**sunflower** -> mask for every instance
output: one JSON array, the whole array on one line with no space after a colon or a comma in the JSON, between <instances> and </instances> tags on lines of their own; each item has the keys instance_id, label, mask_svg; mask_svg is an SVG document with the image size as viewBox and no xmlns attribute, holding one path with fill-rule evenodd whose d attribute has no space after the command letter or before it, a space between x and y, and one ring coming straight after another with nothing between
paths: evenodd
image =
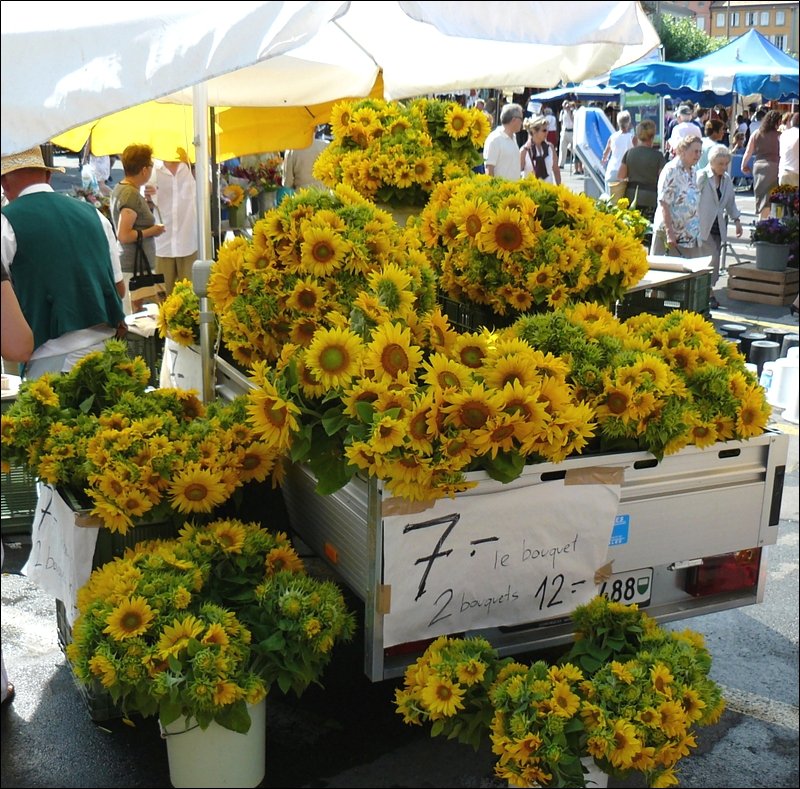
<instances>
[{"instance_id":1,"label":"sunflower","mask_svg":"<svg viewBox=\"0 0 800 789\"><path fill-rule=\"evenodd\" d=\"M350 330L335 328L333 329L321 329L315 334L304 358L305 363L312 374L326 388L336 388L347 385L359 371L363 354L363 346L360 337Z\"/></svg>"},{"instance_id":2,"label":"sunflower","mask_svg":"<svg viewBox=\"0 0 800 789\"><path fill-rule=\"evenodd\" d=\"M120 641L141 635L146 632L156 615L144 597L139 596L124 599L113 609L106 619L106 627L102 630L116 640Z\"/></svg>"},{"instance_id":3,"label":"sunflower","mask_svg":"<svg viewBox=\"0 0 800 789\"><path fill-rule=\"evenodd\" d=\"M630 768L634 757L641 750L642 744L636 735L636 728L625 720L617 720L612 726L612 741L608 757L613 766L622 769Z\"/></svg>"},{"instance_id":4,"label":"sunflower","mask_svg":"<svg viewBox=\"0 0 800 789\"><path fill-rule=\"evenodd\" d=\"M399 323L392 323L388 322L377 327L373 333L364 357L364 366L375 373L379 377L385 377L389 379L395 379L402 374L413 375L422 361L422 350L417 346L412 344L410 330Z\"/></svg>"},{"instance_id":5,"label":"sunflower","mask_svg":"<svg viewBox=\"0 0 800 789\"><path fill-rule=\"evenodd\" d=\"M159 656L163 659L175 656L188 647L190 640L198 638L204 629L203 623L195 616L190 614L181 619L175 619L172 624L164 627L157 647Z\"/></svg>"},{"instance_id":6,"label":"sunflower","mask_svg":"<svg viewBox=\"0 0 800 789\"><path fill-rule=\"evenodd\" d=\"M430 680L423 689L421 696L422 700L433 714L437 714L446 717L451 717L464 707L463 699L464 691L459 685L444 677L437 677Z\"/></svg>"},{"instance_id":7,"label":"sunflower","mask_svg":"<svg viewBox=\"0 0 800 789\"><path fill-rule=\"evenodd\" d=\"M173 504L180 512L188 513L192 512L207 513L226 500L226 491L220 475L203 468L197 463L188 463L183 470L175 475L169 489Z\"/></svg>"}]
</instances>

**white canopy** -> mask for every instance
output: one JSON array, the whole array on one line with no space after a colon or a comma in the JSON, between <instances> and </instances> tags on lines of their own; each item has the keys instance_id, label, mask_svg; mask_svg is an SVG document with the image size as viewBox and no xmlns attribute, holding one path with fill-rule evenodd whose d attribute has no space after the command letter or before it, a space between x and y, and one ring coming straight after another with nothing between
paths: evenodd
<instances>
[{"instance_id":1,"label":"white canopy","mask_svg":"<svg viewBox=\"0 0 800 789\"><path fill-rule=\"evenodd\" d=\"M34 4L6 0L2 4L2 153L13 153L106 114L154 99L193 104L193 86L203 82L208 104L218 106L300 106L348 96L368 95L382 69L386 98L400 98L479 87L552 86L562 82L575 82L636 60L660 42L637 1L588 2L572 5L538 2L474 3L452 2L247 2L160 2L150 7L76 2L42 2Z\"/></svg>"}]
</instances>

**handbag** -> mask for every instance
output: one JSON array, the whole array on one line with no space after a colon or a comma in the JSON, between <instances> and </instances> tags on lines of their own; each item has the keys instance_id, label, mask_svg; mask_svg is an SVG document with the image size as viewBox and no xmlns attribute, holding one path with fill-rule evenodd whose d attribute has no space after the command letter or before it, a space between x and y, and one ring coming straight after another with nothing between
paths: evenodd
<instances>
[{"instance_id":1,"label":"handbag","mask_svg":"<svg viewBox=\"0 0 800 789\"><path fill-rule=\"evenodd\" d=\"M628 179L623 179L621 180L609 182L610 202L615 205L620 199L625 197L628 185Z\"/></svg>"},{"instance_id":2,"label":"handbag","mask_svg":"<svg viewBox=\"0 0 800 789\"><path fill-rule=\"evenodd\" d=\"M132 309L133 313L142 311L147 303L159 305L166 299L165 279L163 274L153 272L148 258L143 247L141 235L137 239L133 274L128 285Z\"/></svg>"}]
</instances>

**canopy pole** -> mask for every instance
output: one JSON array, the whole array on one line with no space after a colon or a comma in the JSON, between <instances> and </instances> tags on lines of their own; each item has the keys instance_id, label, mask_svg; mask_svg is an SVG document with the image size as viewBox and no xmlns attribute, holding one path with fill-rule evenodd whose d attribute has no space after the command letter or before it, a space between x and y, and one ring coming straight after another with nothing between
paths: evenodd
<instances>
[{"instance_id":1,"label":"canopy pole","mask_svg":"<svg viewBox=\"0 0 800 789\"><path fill-rule=\"evenodd\" d=\"M201 397L204 403L212 402L215 394L213 360L212 328L215 318L211 310L207 296L207 282L213 260L213 247L211 229L210 170L208 147L209 143L209 119L207 93L207 86L203 83L193 86L193 104L194 136L196 168L195 176L198 211L198 258L193 265L192 277L193 287L199 299L200 318L199 323L202 388Z\"/></svg>"}]
</instances>

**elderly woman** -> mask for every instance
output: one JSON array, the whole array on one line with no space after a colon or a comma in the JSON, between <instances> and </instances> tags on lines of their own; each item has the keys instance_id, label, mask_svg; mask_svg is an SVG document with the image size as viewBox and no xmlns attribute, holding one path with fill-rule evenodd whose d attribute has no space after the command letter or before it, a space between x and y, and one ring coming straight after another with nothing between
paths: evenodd
<instances>
[{"instance_id":1,"label":"elderly woman","mask_svg":"<svg viewBox=\"0 0 800 789\"><path fill-rule=\"evenodd\" d=\"M561 175L554 146L547 139L548 125L546 116L536 116L524 120L523 127L528 133L527 141L520 147L520 169L524 177L531 173L541 180L558 185L561 185Z\"/></svg>"},{"instance_id":2,"label":"elderly woman","mask_svg":"<svg viewBox=\"0 0 800 789\"><path fill-rule=\"evenodd\" d=\"M681 138L676 144L676 155L662 169L658 182L658 205L655 215L651 250L651 255L677 255L689 258L699 257L703 254L699 244L699 192L696 181L695 166L701 155L702 142L699 135L689 135Z\"/></svg>"},{"instance_id":3,"label":"elderly woman","mask_svg":"<svg viewBox=\"0 0 800 789\"><path fill-rule=\"evenodd\" d=\"M630 148L634 147L633 129L631 129L632 119L628 111L622 110L617 117L617 123L618 129L610 135L603 153L602 162L606 167L605 174L606 192L611 193L610 183L618 180L618 171L624 155Z\"/></svg>"},{"instance_id":4,"label":"elderly woman","mask_svg":"<svg viewBox=\"0 0 800 789\"><path fill-rule=\"evenodd\" d=\"M727 241L727 225L729 220L734 220L736 236L741 237L743 232L740 217L740 212L736 205L734 185L728 171L731 159L730 151L725 145L717 144L710 149L708 155L708 164L697 173L697 187L700 194L698 214L700 223L699 238L703 255L710 255L712 259L712 289L719 279L721 254ZM713 309L719 306L713 294L709 303Z\"/></svg>"}]
</instances>

